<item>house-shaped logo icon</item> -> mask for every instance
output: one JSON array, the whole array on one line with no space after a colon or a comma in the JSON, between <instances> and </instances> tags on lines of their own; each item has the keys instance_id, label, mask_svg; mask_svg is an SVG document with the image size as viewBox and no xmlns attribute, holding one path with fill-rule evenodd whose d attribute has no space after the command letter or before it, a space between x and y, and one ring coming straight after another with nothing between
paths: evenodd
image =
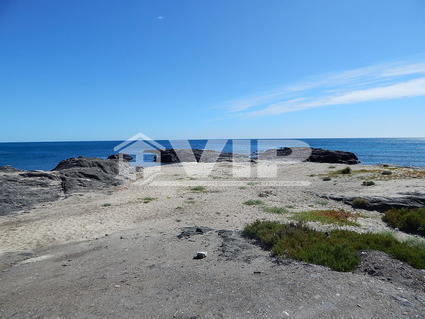
<instances>
[{"instance_id":1,"label":"house-shaped logo icon","mask_svg":"<svg viewBox=\"0 0 425 319\"><path fill-rule=\"evenodd\" d=\"M142 133L138 133L120 144L114 147L114 152L121 154L128 154L132 156L134 160L130 163L133 165L142 167L160 165L161 162L159 158L161 155L161 151L165 151L165 147ZM147 156L145 155L150 155L150 160L146 161Z\"/></svg>"}]
</instances>

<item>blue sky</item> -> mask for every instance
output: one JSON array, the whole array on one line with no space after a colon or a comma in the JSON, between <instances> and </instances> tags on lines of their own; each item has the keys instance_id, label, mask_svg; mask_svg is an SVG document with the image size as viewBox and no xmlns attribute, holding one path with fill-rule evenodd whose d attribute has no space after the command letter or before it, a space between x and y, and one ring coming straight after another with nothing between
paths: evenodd
<instances>
[{"instance_id":1,"label":"blue sky","mask_svg":"<svg viewBox=\"0 0 425 319\"><path fill-rule=\"evenodd\" d=\"M0 141L119 140L140 132L157 139L180 138L393 137L425 137L425 2L421 0L358 0L354 1L320 0L178 0L133 1L77 0L0 0L0 108L1 112Z\"/></svg>"}]
</instances>

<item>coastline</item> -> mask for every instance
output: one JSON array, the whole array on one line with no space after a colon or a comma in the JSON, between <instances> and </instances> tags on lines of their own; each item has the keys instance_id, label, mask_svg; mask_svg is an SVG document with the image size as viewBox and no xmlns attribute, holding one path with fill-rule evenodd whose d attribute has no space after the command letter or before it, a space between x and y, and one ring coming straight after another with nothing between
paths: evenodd
<instances>
[{"instance_id":1,"label":"coastline","mask_svg":"<svg viewBox=\"0 0 425 319\"><path fill-rule=\"evenodd\" d=\"M202 171L211 169L211 163L175 163L162 166L156 181L175 182L174 186L144 184L143 179L126 181L117 186L69 194L60 200L41 204L24 214L20 213L0 217L0 274L5 290L0 294L4 314L31 312L40 301L48 308L55 303L61 304L61 314L76 311L74 304L66 304L70 294L82 309L91 308L84 299L85 291L91 291L91 301L99 314L119 317L126 313L143 310L146 318L157 315L184 318L200 313L202 317L216 317L211 311L219 306L224 315L256 318L266 311L272 319L275 314L284 312L301 317L314 313L316 317L324 303L328 304L327 315L340 313L344 306L344 314L368 316L373 313L401 316L406 312L412 316L422 316L425 303L425 280L423 290L416 288L419 282L402 280L398 271L384 272L385 277L369 275L361 268L351 273L338 273L327 268L290 260L278 265L267 252L242 238L239 234L247 224L259 219L289 223L298 213L311 210L342 210L358 214L357 226L324 224L317 222L306 222L309 228L327 232L337 228L363 233L391 233L401 241L412 240L425 242L423 238L389 228L381 219L382 214L378 211L353 208L348 202L332 200L333 196L352 197L370 197L403 201L403 193L420 193L418 197L424 196L425 169L418 170L390 167L394 173L388 177L380 174L389 167L306 162L280 166L276 178L282 181L304 181L309 185L296 187L261 186L260 179L242 177L238 179L244 186L222 186L219 182L233 180L231 162L220 162L215 165L209 177L202 176ZM260 200L268 207L282 207L284 214L274 214L263 210L261 205L248 206L243 203L252 200ZM110 307L119 303L118 298L133 300L137 296L145 301L128 310L123 306ZM196 251L208 251L208 257L201 261L191 260ZM197 166L199 177L185 175L184 167ZM374 179L377 184L371 187L362 186L362 181ZM177 237L188 230L200 228L207 230ZM31 314L50 315L58 313L42 309ZM344 175L334 173L351 166L352 174ZM386 265L398 265L390 258L379 256ZM41 289L44 294L36 299L30 296ZM30 281L35 272L43 281ZM71 289L61 287L66 282L74 282ZM106 292L108 296L108 306L101 300ZM420 179L408 175L413 172L420 172ZM19 293L25 298L11 298L11 294ZM238 292L235 300L224 296L235 295L235 288ZM255 301L247 290L256 291ZM153 168L145 168L144 173L148 175ZM270 310L264 310L263 304L270 304ZM369 256L375 264L378 257ZM325 176L332 176L331 181L325 181ZM278 303L279 295L286 297ZM299 305L309 305L302 310ZM416 270L408 269L416 276ZM252 306L246 307L248 300Z\"/></svg>"}]
</instances>

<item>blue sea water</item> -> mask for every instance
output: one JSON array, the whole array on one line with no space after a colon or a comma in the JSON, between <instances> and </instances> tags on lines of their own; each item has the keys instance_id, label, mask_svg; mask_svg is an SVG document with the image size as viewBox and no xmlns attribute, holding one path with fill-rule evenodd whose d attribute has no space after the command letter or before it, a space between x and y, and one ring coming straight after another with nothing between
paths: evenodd
<instances>
[{"instance_id":1,"label":"blue sea water","mask_svg":"<svg viewBox=\"0 0 425 319\"><path fill-rule=\"evenodd\" d=\"M20 169L33 170L49 170L55 167L58 162L67 158L80 156L104 158L115 152L113 150L121 141L94 141L92 142L34 142L12 143L0 143L0 166L5 165L9 165ZM425 138L379 138L347 139L299 139L313 147L335 150L340 150L354 152L360 159L363 164L380 164L384 163L404 166L421 167L425 167ZM190 140L192 148L205 148L206 140ZM170 145L168 141L157 141L166 147ZM230 151L232 143L228 143L225 148L225 151ZM220 150L218 146L215 148L213 143L212 149Z\"/></svg>"}]
</instances>

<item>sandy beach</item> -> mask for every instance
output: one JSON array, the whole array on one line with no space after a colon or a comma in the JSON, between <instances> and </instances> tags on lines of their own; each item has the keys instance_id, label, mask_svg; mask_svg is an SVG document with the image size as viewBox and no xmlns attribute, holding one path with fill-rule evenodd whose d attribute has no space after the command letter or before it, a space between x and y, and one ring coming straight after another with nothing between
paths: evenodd
<instances>
[{"instance_id":1,"label":"sandy beach","mask_svg":"<svg viewBox=\"0 0 425 319\"><path fill-rule=\"evenodd\" d=\"M138 316L144 318L366 318L388 314L394 317L423 317L425 307L425 272L401 264L413 274L414 281L397 277L397 271L392 279L371 276L360 271L352 273L339 273L323 267L291 260L279 265L268 253L239 235L244 226L256 220L273 220L286 223L294 220L297 213L310 210L341 209L358 213L357 226L340 226L308 222L309 227L323 231L339 228L363 232L392 232L398 239L424 241L421 237L406 234L388 227L382 220L379 212L353 208L342 201L328 199L338 195L377 196L424 192L425 182L424 178L412 178L413 174L423 174L422 170L394 168L394 176L384 179L376 175L384 168L375 166L353 165L353 175L333 177L329 182L323 177L348 165L301 163L280 166L275 179L292 186L273 186L273 180L264 181L260 178L236 178L230 175L230 163L217 163L210 177L187 176L180 164L166 165L154 179L155 183L146 183L144 179L132 181L106 191L76 194L55 202L46 203L28 211L0 217L0 273L2 288L0 294L0 316L14 318L78 318L122 318ZM266 212L258 205L243 205L247 201L260 199L266 206L285 208L283 215ZM207 251L208 257L199 261L191 259L199 251ZM376 185L372 187L362 186L362 181L375 177ZM211 168L211 164L194 164L200 170Z\"/></svg>"}]
</instances>

